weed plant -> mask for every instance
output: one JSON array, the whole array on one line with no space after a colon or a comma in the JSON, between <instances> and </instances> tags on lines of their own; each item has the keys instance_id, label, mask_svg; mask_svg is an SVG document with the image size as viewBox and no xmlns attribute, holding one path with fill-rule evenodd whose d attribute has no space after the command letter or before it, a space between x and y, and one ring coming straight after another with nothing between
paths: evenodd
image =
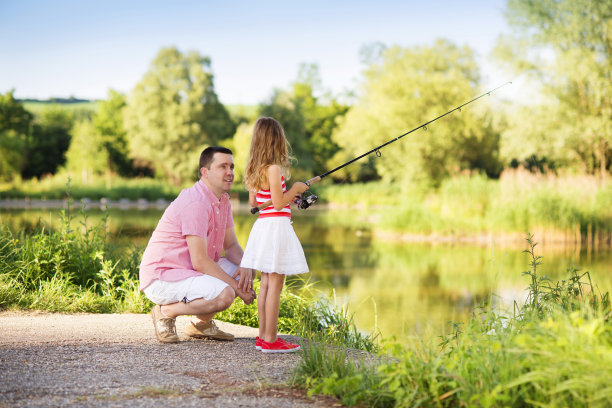
<instances>
[{"instance_id":1,"label":"weed plant","mask_svg":"<svg viewBox=\"0 0 612 408\"><path fill-rule=\"evenodd\" d=\"M334 345L339 345L367 351L375 351L377 347L376 334L362 333L357 329L352 316L346 308L340 307L329 299L318 296L313 290L312 284L302 279L296 279L284 286L281 293L278 327L279 332L298 336ZM256 301L247 306L240 302L234 302L230 308L216 315L217 319L253 327L258 327ZM256 292L259 292L259 279L254 284Z\"/></svg>"},{"instance_id":2,"label":"weed plant","mask_svg":"<svg viewBox=\"0 0 612 408\"><path fill-rule=\"evenodd\" d=\"M378 358L383 362L375 366L367 365L323 344L312 344L304 349L302 362L295 372L295 384L305 384L311 392L337 396L347 405L415 407L423 406L450 407L462 406L503 407L544 406L607 407L612 406L612 336L611 311L608 293L601 294L593 286L587 273L580 274L574 269L569 269L569 279L553 283L538 274L538 266L542 259L535 254L536 244L528 234L528 252L532 256L529 270L523 274L529 277L528 297L524 304L518 305L507 315L486 305L476 309L472 318L464 324L456 323L450 334L439 339L415 340L409 345L386 343Z\"/></svg>"},{"instance_id":3,"label":"weed plant","mask_svg":"<svg viewBox=\"0 0 612 408\"><path fill-rule=\"evenodd\" d=\"M0 226L0 308L34 309L61 312L147 312L152 305L141 293L138 286L138 269L139 249L133 248L127 251L116 248L107 236L108 212L98 224L89 225L86 211L82 208L75 214L69 209L61 211L59 228L53 230L43 227L40 222L31 234L24 232L14 233L6 226Z\"/></svg>"}]
</instances>

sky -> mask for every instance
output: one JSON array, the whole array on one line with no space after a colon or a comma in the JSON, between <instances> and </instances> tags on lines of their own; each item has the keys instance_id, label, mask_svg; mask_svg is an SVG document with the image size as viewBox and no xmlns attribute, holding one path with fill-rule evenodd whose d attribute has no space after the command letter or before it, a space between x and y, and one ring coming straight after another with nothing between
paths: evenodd
<instances>
[{"instance_id":1,"label":"sky","mask_svg":"<svg viewBox=\"0 0 612 408\"><path fill-rule=\"evenodd\" d=\"M460 46L467 45L475 51L482 71L484 91L512 80L497 67L490 55L499 35L511 33L504 17L505 0L451 0L303 1L225 1L89 0L0 0L0 94L14 89L16 98L76 97L86 99L106 99L110 88L128 94L142 78L161 47L175 46L182 52L195 51L211 59L216 93L223 104L257 104L269 99L274 89L286 89L296 79L300 63L317 64L323 87L336 95L358 90L365 67L360 58L361 47L379 42L387 46L432 46L436 38L446 38Z\"/></svg>"}]
</instances>

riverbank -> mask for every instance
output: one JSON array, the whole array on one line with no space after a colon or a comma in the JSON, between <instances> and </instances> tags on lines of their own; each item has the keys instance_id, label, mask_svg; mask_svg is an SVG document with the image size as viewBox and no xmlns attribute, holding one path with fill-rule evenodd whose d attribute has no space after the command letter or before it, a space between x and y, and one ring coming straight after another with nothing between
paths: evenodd
<instances>
[{"instance_id":1,"label":"riverbank","mask_svg":"<svg viewBox=\"0 0 612 408\"><path fill-rule=\"evenodd\" d=\"M335 399L324 397L307 398L305 390L292 388L287 385L291 372L300 359L299 354L269 355L255 350L254 344L258 329L217 321L220 328L234 334L237 338L232 342L187 339L182 330L189 318L180 316L177 320L177 330L181 343L165 345L155 340L150 315L143 314L59 314L24 312L0 312L0 366L0 407L73 406L102 407L184 407L194 406L223 407L319 407L340 406ZM284 337L293 340L298 340L293 335Z\"/></svg>"}]
</instances>

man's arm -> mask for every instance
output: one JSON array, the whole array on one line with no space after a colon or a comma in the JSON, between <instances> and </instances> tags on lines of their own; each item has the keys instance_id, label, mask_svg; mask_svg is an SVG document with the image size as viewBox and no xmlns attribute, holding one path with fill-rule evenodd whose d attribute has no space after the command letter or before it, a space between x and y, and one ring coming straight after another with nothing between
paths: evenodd
<instances>
[{"instance_id":1,"label":"man's arm","mask_svg":"<svg viewBox=\"0 0 612 408\"><path fill-rule=\"evenodd\" d=\"M193 235L187 235L186 238L192 264L195 270L204 274L210 275L223 281L235 290L237 287L236 281L232 279L208 256L206 239Z\"/></svg>"},{"instance_id":2,"label":"man's arm","mask_svg":"<svg viewBox=\"0 0 612 408\"><path fill-rule=\"evenodd\" d=\"M225 255L228 260L237 265L240 265L243 255L243 250L238 242L234 227L230 227L226 229L224 239L224 245ZM253 289L253 284L252 282L255 276L255 270L238 267L237 272L240 278L238 284L241 289L245 291L249 291Z\"/></svg>"},{"instance_id":3,"label":"man's arm","mask_svg":"<svg viewBox=\"0 0 612 408\"><path fill-rule=\"evenodd\" d=\"M250 294L243 291L238 286L238 282L229 276L208 256L206 239L193 235L187 235L186 239L191 259L192 265L196 271L209 275L221 280L229 285L238 295L246 303L250 303L253 299Z\"/></svg>"}]
</instances>

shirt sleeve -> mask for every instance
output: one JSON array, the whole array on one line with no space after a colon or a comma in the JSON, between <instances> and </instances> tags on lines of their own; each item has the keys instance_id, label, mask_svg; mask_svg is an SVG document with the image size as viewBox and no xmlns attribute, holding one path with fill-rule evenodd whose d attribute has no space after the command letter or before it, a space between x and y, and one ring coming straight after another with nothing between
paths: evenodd
<instances>
[{"instance_id":1,"label":"shirt sleeve","mask_svg":"<svg viewBox=\"0 0 612 408\"><path fill-rule=\"evenodd\" d=\"M210 213L209 215L210 208L201 202L195 201L184 207L180 213L179 218L180 216L181 233L183 236L192 235L198 236L207 239L207 234L209 229L209 225Z\"/></svg>"},{"instance_id":2,"label":"shirt sleeve","mask_svg":"<svg viewBox=\"0 0 612 408\"><path fill-rule=\"evenodd\" d=\"M228 205L228 206L226 222L226 228L229 228L234 227L234 222L233 217L231 204Z\"/></svg>"}]
</instances>

